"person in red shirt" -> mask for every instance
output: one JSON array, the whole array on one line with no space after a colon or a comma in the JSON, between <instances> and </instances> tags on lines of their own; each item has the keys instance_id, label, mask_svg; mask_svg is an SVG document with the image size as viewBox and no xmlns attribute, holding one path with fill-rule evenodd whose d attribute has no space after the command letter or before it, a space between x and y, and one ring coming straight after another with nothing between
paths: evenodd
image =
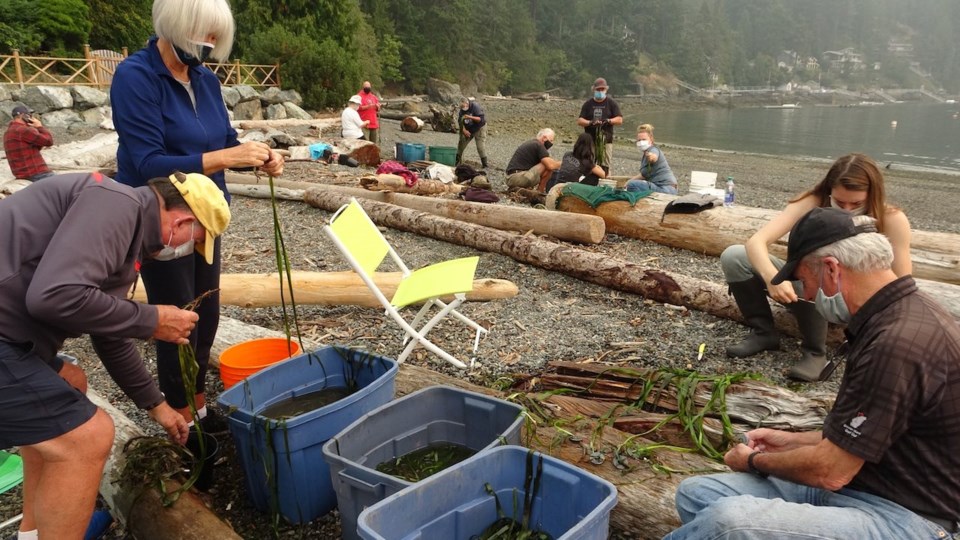
<instances>
[{"instance_id":1,"label":"person in red shirt","mask_svg":"<svg viewBox=\"0 0 960 540\"><path fill-rule=\"evenodd\" d=\"M381 108L380 99L373 93L370 81L364 81L359 95L361 99L361 103L358 110L361 120L370 122L364 130L368 140L379 145L379 124L378 113Z\"/></svg>"},{"instance_id":2,"label":"person in red shirt","mask_svg":"<svg viewBox=\"0 0 960 540\"><path fill-rule=\"evenodd\" d=\"M40 152L41 148L53 146L52 134L43 126L39 119L32 116L32 111L24 105L17 105L12 112L13 119L8 126L8 129L4 136L4 148L10 169L16 178L35 181L54 174L47 165Z\"/></svg>"}]
</instances>

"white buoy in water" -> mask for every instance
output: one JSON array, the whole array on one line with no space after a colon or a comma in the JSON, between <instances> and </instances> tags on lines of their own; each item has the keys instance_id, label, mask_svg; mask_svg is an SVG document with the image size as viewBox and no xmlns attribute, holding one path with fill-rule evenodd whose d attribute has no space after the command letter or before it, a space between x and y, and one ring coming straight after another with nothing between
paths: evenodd
<instances>
[{"instance_id":1,"label":"white buoy in water","mask_svg":"<svg viewBox=\"0 0 960 540\"><path fill-rule=\"evenodd\" d=\"M896 128L897 126L897 122L898 121L894 120L892 121L891 122L891 127Z\"/></svg>"}]
</instances>

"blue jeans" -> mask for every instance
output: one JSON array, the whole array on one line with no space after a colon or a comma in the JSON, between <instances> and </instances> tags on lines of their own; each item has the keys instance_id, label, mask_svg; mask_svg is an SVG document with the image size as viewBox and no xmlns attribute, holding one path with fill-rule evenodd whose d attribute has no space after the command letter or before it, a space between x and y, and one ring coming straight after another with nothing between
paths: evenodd
<instances>
[{"instance_id":1,"label":"blue jeans","mask_svg":"<svg viewBox=\"0 0 960 540\"><path fill-rule=\"evenodd\" d=\"M937 539L950 538L951 534L938 525L887 499L862 492L846 489L835 492L806 486L772 477L765 479L749 473L725 473L688 478L679 485L675 503L683 525L664 538L672 540L755 539Z\"/></svg>"},{"instance_id":2,"label":"blue jeans","mask_svg":"<svg viewBox=\"0 0 960 540\"><path fill-rule=\"evenodd\" d=\"M625 187L626 191L633 192L646 191L650 191L675 195L678 193L677 184L671 184L663 186L645 180L633 179L627 182Z\"/></svg>"}]
</instances>

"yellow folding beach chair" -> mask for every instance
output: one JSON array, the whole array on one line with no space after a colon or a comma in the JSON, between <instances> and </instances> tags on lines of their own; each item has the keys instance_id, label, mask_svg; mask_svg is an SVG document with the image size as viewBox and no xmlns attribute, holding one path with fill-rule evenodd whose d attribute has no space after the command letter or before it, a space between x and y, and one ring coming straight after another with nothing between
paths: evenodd
<instances>
[{"instance_id":1,"label":"yellow folding beach chair","mask_svg":"<svg viewBox=\"0 0 960 540\"><path fill-rule=\"evenodd\" d=\"M355 199L351 198L351 202L337 210L324 230L363 281L384 307L387 313L405 332L404 342L406 346L397 360L402 364L418 343L443 359L460 368L466 368L466 364L451 355L427 339L426 335L438 322L450 315L476 330L472 353L476 354L481 334L489 331L456 310L466 299L465 294L473 289L473 281L479 257L475 256L446 261L411 271ZM388 254L404 276L392 298L388 300L373 279L373 275ZM407 322L399 312L403 307L420 302L425 302L412 322ZM426 317L431 307L437 307L440 311L419 328L417 327ZM442 302L439 298L453 294L455 299L449 303Z\"/></svg>"}]
</instances>

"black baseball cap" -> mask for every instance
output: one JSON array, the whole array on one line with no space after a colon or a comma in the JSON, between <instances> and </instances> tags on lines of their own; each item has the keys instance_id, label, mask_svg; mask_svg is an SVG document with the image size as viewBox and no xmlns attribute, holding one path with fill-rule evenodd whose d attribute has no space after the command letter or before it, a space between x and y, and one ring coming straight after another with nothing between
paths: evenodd
<instances>
[{"instance_id":1,"label":"black baseball cap","mask_svg":"<svg viewBox=\"0 0 960 540\"><path fill-rule=\"evenodd\" d=\"M11 116L15 117L22 114L29 114L34 112L25 105L18 105L11 111Z\"/></svg>"},{"instance_id":2,"label":"black baseball cap","mask_svg":"<svg viewBox=\"0 0 960 540\"><path fill-rule=\"evenodd\" d=\"M844 239L852 237L862 233L878 232L874 224L854 225L854 215L842 209L830 207L819 207L813 209L805 215L795 224L790 233L789 237L787 262L773 278L771 284L776 285L785 281L793 279L796 269L802 258L818 249Z\"/></svg>"}]
</instances>

